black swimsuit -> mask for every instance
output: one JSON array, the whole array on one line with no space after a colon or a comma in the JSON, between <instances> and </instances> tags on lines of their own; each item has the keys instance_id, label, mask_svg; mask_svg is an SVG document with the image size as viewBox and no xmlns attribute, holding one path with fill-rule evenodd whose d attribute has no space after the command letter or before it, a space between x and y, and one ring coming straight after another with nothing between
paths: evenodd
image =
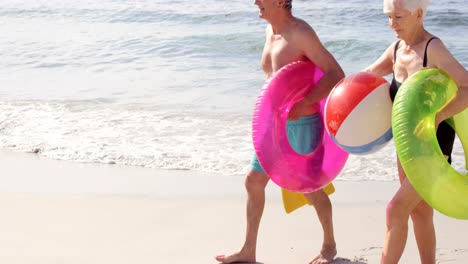
<instances>
[{"instance_id":1,"label":"black swimsuit","mask_svg":"<svg viewBox=\"0 0 468 264\"><path fill-rule=\"evenodd\" d=\"M439 126L437 132L437 138L440 147L444 155L448 156L448 162L451 163L451 155L453 147L455 136L455 132L451 126L446 122L442 122ZM392 101L393 101L399 88L400 88L401 84L400 82L396 81L394 73L393 74L393 78L390 87L390 94ZM427 49L429 44L433 39L437 39L436 37L432 37L427 43L425 48L423 62L423 68L427 68ZM394 55L394 65L395 65L397 57L396 58L397 51L400 41L399 39L395 44Z\"/></svg>"}]
</instances>

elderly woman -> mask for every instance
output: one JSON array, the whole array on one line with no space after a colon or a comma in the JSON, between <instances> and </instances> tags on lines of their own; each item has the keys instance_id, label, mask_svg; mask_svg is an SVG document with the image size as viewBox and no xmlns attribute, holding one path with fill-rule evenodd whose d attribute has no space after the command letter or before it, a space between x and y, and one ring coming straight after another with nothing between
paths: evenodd
<instances>
[{"instance_id":1,"label":"elderly woman","mask_svg":"<svg viewBox=\"0 0 468 264\"><path fill-rule=\"evenodd\" d=\"M429 0L384 0L384 11L388 16L389 25L394 31L398 39L388 47L381 57L364 70L380 76L385 76L393 73L393 79L390 90L393 99L400 85L411 75L425 68L438 68L446 71L459 86L459 90L456 97L436 115L437 136L441 149L449 162L455 135L453 130L444 120L465 109L468 104L467 100L468 82L468 72L451 54L441 40L426 30L423 23ZM406 244L408 229L408 222L410 215L413 222L414 232L420 256L421 263L435 263L436 242L433 218L433 209L420 197L406 177L399 161L398 162L398 172L401 185L388 205L386 213L386 232L382 255L380 263L398 263Z\"/></svg>"}]
</instances>

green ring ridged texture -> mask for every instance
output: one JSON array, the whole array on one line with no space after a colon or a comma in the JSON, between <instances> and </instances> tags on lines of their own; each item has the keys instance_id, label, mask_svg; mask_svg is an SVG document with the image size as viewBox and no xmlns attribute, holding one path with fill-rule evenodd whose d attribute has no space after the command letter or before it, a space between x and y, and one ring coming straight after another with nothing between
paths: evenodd
<instances>
[{"instance_id":1,"label":"green ring ridged texture","mask_svg":"<svg viewBox=\"0 0 468 264\"><path fill-rule=\"evenodd\" d=\"M468 219L468 174L456 171L447 161L438 144L435 128L435 114L454 98L458 89L456 83L450 78L448 74L438 69L426 69L418 72L409 77L402 85L396 95L392 112L392 127L396 149L402 166L409 180L421 197L433 208L448 216L459 219ZM465 168L468 163L467 155L468 151L468 108L446 121L455 129L457 135L461 142L465 153Z\"/></svg>"}]
</instances>

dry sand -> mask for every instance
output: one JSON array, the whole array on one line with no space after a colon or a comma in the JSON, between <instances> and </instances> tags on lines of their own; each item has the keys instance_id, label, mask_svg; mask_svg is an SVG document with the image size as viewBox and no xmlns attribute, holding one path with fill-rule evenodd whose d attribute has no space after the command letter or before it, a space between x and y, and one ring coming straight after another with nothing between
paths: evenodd
<instances>
[{"instance_id":1,"label":"dry sand","mask_svg":"<svg viewBox=\"0 0 468 264\"><path fill-rule=\"evenodd\" d=\"M82 164L51 160L32 154L21 154L0 150L0 263L49 264L106 264L141 264L150 263L164 264L193 263L197 264L218 263L213 259L216 254L231 253L240 247L244 237L245 223L245 196L242 177L230 177L195 173L188 171L169 171L101 164ZM396 182L351 182L335 181L336 193L331 196L334 208L334 221L338 252L338 260L334 263L379 263L384 231L384 215L386 203L398 186ZM279 189L271 183L267 190L267 202L261 226L258 244L258 261L265 264L306 263L317 254L321 244L322 233L313 208L304 207L288 215L283 211ZM438 263L468 263L468 221L456 220L436 213L435 218L438 243L437 256ZM419 263L417 248L411 232L401 263Z\"/></svg>"}]
</instances>

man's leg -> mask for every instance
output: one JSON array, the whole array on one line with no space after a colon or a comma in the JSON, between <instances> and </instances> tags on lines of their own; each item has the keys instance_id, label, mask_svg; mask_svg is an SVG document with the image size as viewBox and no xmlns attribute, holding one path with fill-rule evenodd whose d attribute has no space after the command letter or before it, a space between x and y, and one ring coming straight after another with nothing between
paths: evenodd
<instances>
[{"instance_id":1,"label":"man's leg","mask_svg":"<svg viewBox=\"0 0 468 264\"><path fill-rule=\"evenodd\" d=\"M318 264L331 263L335 257L337 253L333 227L332 214L332 207L331 202L327 194L322 190L311 193L305 194L305 196L313 205L316 211L323 230L323 241L322 248L319 255L314 258L309 264Z\"/></svg>"},{"instance_id":2,"label":"man's leg","mask_svg":"<svg viewBox=\"0 0 468 264\"><path fill-rule=\"evenodd\" d=\"M256 262L256 246L259 227L265 204L265 188L269 179L267 175L252 169L246 176L245 186L247 191L247 218L246 235L244 244L240 251L228 256L224 255L216 256L216 260L223 263L246 262Z\"/></svg>"}]
</instances>

